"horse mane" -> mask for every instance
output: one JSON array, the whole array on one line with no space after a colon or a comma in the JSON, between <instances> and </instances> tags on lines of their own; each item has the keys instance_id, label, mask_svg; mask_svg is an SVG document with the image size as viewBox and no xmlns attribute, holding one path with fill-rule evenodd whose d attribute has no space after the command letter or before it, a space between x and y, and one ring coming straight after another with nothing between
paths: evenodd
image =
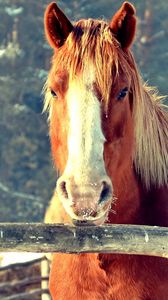
<instances>
[{"instance_id":1,"label":"horse mane","mask_svg":"<svg viewBox=\"0 0 168 300\"><path fill-rule=\"evenodd\" d=\"M49 97L48 89L50 78L53 80L54 76L60 71L60 68L68 70L70 79L74 78L80 72L92 62L95 67L96 80L104 102L107 108L112 84L119 76L120 70L132 80L133 108L135 139L135 148L133 160L137 172L140 176L142 181L146 187L168 185L168 179L168 115L166 107L162 102L165 97L159 96L157 90L143 83L142 79L130 50L124 51L112 33L108 23L101 20L87 19L89 20L81 20L74 24L74 29L69 35L64 45L55 52L52 61L52 65L46 85L46 93L44 106L44 110L51 109L52 105L51 95Z\"/></svg>"}]
</instances>

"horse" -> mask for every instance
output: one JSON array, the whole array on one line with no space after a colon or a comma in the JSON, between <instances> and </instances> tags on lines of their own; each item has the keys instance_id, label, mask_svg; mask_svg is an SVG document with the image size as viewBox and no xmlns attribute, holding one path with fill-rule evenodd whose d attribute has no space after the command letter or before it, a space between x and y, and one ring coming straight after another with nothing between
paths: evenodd
<instances>
[{"instance_id":1,"label":"horse","mask_svg":"<svg viewBox=\"0 0 168 300\"><path fill-rule=\"evenodd\" d=\"M72 24L56 3L52 2L46 8L44 19L45 35L49 44L54 51L48 76L45 86L44 110L48 111L49 131L53 161L60 174L57 183L55 191L46 215L45 222L71 224L75 226L83 226L109 224L130 224L168 226L168 112L163 97L158 94L157 89L149 86L143 81L133 56L131 49L136 32L136 11L134 5L125 1L109 22L95 19L82 19ZM168 262L166 258L136 255L127 255L103 253L86 253L76 254L54 253L52 258L49 285L50 292L53 300L153 300L168 300Z\"/></svg>"}]
</instances>

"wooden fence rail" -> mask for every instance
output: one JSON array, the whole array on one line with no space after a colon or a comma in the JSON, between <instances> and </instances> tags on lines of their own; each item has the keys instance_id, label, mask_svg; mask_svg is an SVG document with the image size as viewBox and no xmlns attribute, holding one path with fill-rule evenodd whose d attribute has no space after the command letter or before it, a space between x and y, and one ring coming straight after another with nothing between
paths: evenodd
<instances>
[{"instance_id":1,"label":"wooden fence rail","mask_svg":"<svg viewBox=\"0 0 168 300\"><path fill-rule=\"evenodd\" d=\"M114 225L92 226L80 226L76 227L67 225L60 224L20 223L0 223L0 251L3 252L9 251L16 252L22 251L31 252L40 252L44 253L51 252L78 253L88 253L86 252L94 253L99 252L127 254L133 254L157 256L168 258L168 228L155 226L125 225Z\"/></svg>"}]
</instances>

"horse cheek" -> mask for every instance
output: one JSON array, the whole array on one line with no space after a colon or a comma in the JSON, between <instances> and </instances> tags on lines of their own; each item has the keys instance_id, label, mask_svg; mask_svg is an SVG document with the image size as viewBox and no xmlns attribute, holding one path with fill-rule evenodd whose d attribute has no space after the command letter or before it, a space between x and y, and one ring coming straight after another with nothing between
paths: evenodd
<instances>
[{"instance_id":1,"label":"horse cheek","mask_svg":"<svg viewBox=\"0 0 168 300\"><path fill-rule=\"evenodd\" d=\"M68 156L68 149L67 142L68 136L69 120L65 103L61 103L58 105L53 107L50 123L50 133L51 147L52 155L56 168L61 172L59 173L63 173L64 170L67 162Z\"/></svg>"}]
</instances>

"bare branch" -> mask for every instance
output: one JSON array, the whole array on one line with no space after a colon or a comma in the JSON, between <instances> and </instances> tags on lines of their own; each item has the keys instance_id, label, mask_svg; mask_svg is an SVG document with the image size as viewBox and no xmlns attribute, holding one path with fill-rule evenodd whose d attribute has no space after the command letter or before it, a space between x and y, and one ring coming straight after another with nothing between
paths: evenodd
<instances>
[{"instance_id":1,"label":"bare branch","mask_svg":"<svg viewBox=\"0 0 168 300\"><path fill-rule=\"evenodd\" d=\"M39 201L39 202L41 201L42 203L42 199L39 197L38 197L31 195L23 193L17 192L11 190L5 185L1 182L0 183L0 190L3 191L3 192L8 194L12 197L21 198L27 200Z\"/></svg>"}]
</instances>

